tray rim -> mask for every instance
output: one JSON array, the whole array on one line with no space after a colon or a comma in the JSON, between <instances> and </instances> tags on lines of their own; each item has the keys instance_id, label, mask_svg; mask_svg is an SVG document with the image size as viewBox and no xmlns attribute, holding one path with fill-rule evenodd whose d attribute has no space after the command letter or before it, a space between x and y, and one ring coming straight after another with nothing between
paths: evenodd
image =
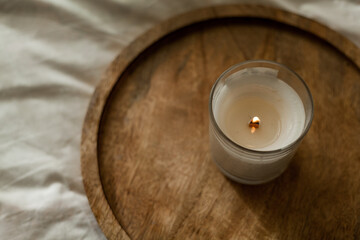
<instances>
[{"instance_id":1,"label":"tray rim","mask_svg":"<svg viewBox=\"0 0 360 240\"><path fill-rule=\"evenodd\" d=\"M100 227L105 235L109 239L131 239L129 235L117 220L108 202L102 187L102 184L98 166L98 133L103 110L111 91L121 75L133 61L136 58L149 47L165 36L179 29L192 24L214 19L218 19L234 17L244 18L245 17L251 17L271 20L295 27L312 34L324 40L340 51L347 57L360 69L360 49L352 42L347 38L326 26L308 18L283 10L277 8L260 5L246 4L227 4L200 8L183 13L164 21L160 22L137 38L122 50L118 56L113 60L98 84L91 98L83 124L81 142L81 169L85 191L92 211Z\"/></svg>"}]
</instances>

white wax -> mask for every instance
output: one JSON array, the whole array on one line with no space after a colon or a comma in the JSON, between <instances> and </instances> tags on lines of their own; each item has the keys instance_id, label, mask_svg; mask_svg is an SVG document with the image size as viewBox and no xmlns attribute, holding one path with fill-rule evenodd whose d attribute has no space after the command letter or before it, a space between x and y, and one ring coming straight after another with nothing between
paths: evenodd
<instances>
[{"instance_id":1,"label":"white wax","mask_svg":"<svg viewBox=\"0 0 360 240\"><path fill-rule=\"evenodd\" d=\"M283 81L277 78L277 71L259 68L252 68L243 70L235 73L227 78L224 85L217 94L216 102L214 102L214 113L215 119L219 126L226 136L239 145L251 149L265 151L280 149L288 145L297 139L301 134L304 128L305 120L305 113L303 104L297 93L287 84ZM249 125L249 121L256 116L260 118L260 126L252 133Z\"/></svg>"}]
</instances>

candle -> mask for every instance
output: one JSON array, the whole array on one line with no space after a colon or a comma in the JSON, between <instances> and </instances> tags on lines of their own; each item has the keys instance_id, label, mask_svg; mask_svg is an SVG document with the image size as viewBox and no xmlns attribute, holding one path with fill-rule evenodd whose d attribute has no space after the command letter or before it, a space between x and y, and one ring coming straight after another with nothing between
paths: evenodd
<instances>
[{"instance_id":1,"label":"candle","mask_svg":"<svg viewBox=\"0 0 360 240\"><path fill-rule=\"evenodd\" d=\"M215 84L212 90L210 100L210 138L212 158L222 172L233 180L243 183L256 184L269 181L282 173L286 168L296 149L310 127L313 113L312 97L306 85L298 75L282 65L268 61L250 61L235 66L226 71Z\"/></svg>"}]
</instances>

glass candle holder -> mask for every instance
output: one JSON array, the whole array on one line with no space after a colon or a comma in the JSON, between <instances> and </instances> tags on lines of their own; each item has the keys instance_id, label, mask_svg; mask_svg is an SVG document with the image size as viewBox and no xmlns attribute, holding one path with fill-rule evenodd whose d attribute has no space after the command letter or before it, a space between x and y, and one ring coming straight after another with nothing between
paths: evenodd
<instances>
[{"instance_id":1,"label":"glass candle holder","mask_svg":"<svg viewBox=\"0 0 360 240\"><path fill-rule=\"evenodd\" d=\"M221 172L234 181L247 184L259 184L267 182L279 176L287 167L302 140L310 128L313 117L313 100L308 87L298 74L281 64L275 62L263 60L255 60L240 63L231 67L220 76L212 87L209 104L210 125L209 123L210 145L212 158Z\"/></svg>"}]
</instances>

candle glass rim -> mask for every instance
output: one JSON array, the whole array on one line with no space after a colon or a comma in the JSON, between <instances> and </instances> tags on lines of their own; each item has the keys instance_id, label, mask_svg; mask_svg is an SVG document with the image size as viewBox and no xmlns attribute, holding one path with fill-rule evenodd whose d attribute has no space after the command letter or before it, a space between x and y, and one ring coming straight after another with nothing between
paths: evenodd
<instances>
[{"instance_id":1,"label":"candle glass rim","mask_svg":"<svg viewBox=\"0 0 360 240\"><path fill-rule=\"evenodd\" d=\"M264 60L260 59L258 60L249 60L241 62L231 66L220 75L213 85L210 94L209 105L210 117L212 122L215 123L214 126L218 133L232 145L233 147L242 149L243 150L255 153L268 154L281 152L286 151L291 148L302 140L309 130L313 119L314 113L314 109L313 98L309 88L306 83L299 74L298 74L293 70L285 65L274 61L268 60ZM263 63L277 66L285 69L292 73L303 84L310 99L311 108L310 117L309 121L304 128L303 132L294 140L284 147L273 150L260 150L252 149L242 146L238 144L232 140L222 131L217 122L214 115L213 108L213 102L215 89L221 80L226 74L235 69L239 67L251 63Z\"/></svg>"}]
</instances>

